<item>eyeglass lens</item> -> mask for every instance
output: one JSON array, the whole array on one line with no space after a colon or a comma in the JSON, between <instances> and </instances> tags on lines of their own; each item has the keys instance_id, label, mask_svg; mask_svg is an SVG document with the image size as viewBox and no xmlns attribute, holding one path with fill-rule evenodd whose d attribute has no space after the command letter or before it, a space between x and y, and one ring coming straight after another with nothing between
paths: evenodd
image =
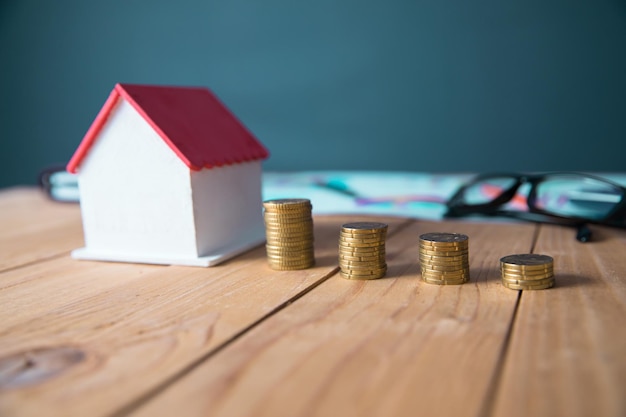
<instances>
[{"instance_id":1,"label":"eyeglass lens","mask_svg":"<svg viewBox=\"0 0 626 417\"><path fill-rule=\"evenodd\" d=\"M574 217L580 217L592 220L603 220L615 206L621 201L622 191L609 183L583 176L569 175L555 175L547 177L537 185L535 206L547 212L561 216Z\"/></svg>"},{"instance_id":2,"label":"eyeglass lens","mask_svg":"<svg viewBox=\"0 0 626 417\"><path fill-rule=\"evenodd\" d=\"M464 190L463 197L463 203L467 205L481 205L490 203L496 199L516 184L519 181L513 177L492 177L484 179L469 186ZM522 184L517 191L515 196L505 205L501 208L517 210L527 210L526 198L530 188L530 184Z\"/></svg>"}]
</instances>

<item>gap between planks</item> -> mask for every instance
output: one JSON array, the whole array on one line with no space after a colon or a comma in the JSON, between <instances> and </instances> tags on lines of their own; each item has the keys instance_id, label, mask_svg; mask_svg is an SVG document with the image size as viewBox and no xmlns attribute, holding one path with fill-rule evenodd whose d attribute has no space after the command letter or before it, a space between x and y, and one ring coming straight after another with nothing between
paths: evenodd
<instances>
[{"instance_id":1,"label":"gap between planks","mask_svg":"<svg viewBox=\"0 0 626 417\"><path fill-rule=\"evenodd\" d=\"M246 334L273 316L285 309L339 272L339 265L321 278L270 311L226 340L222 343L190 363L179 371L172 375L161 383L126 405L111 413L109 417L122 417L130 414L135 411L154 398L217 354L241 338ZM407 219L387 234L389 239L414 223L415 219Z\"/></svg>"},{"instance_id":2,"label":"gap between planks","mask_svg":"<svg viewBox=\"0 0 626 417\"><path fill-rule=\"evenodd\" d=\"M508 329L491 382L487 390L482 409L478 415L481 417L490 417L494 415L495 402L499 389L500 383L503 377L504 367L508 355L512 337L522 297L523 291L519 291L515 303L513 312ZM541 224L536 224L530 245L529 253L533 253L539 237Z\"/></svg>"}]
</instances>

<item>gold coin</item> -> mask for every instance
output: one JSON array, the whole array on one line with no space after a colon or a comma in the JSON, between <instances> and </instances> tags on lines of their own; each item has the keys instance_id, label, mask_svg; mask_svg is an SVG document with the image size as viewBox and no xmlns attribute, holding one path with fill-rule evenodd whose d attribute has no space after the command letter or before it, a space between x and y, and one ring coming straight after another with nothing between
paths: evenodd
<instances>
[{"instance_id":1,"label":"gold coin","mask_svg":"<svg viewBox=\"0 0 626 417\"><path fill-rule=\"evenodd\" d=\"M284 264L268 262L268 264L272 269L279 270L293 270L304 269L309 268L315 265L314 259L307 262L297 263Z\"/></svg>"},{"instance_id":2,"label":"gold coin","mask_svg":"<svg viewBox=\"0 0 626 417\"><path fill-rule=\"evenodd\" d=\"M339 257L344 259L348 259L348 257L355 257L360 258L357 260L372 260L377 259L383 257L383 259L386 255L386 251L380 251L378 252L369 252L364 254L358 253L351 253L341 252L339 253Z\"/></svg>"},{"instance_id":3,"label":"gold coin","mask_svg":"<svg viewBox=\"0 0 626 417\"><path fill-rule=\"evenodd\" d=\"M373 264L369 265L348 265L341 263L339 265L340 269L345 272L360 273L371 273L374 271L381 271L382 269L386 269L387 265L383 262Z\"/></svg>"},{"instance_id":4,"label":"gold coin","mask_svg":"<svg viewBox=\"0 0 626 417\"><path fill-rule=\"evenodd\" d=\"M469 264L461 265L432 265L428 264L423 263L419 264L423 271L425 269L440 272L448 272L463 271L468 269L469 268Z\"/></svg>"},{"instance_id":5,"label":"gold coin","mask_svg":"<svg viewBox=\"0 0 626 417\"><path fill-rule=\"evenodd\" d=\"M339 240L340 242L353 243L383 243L386 241L385 240L378 237L370 238L354 238L342 236L340 234Z\"/></svg>"},{"instance_id":6,"label":"gold coin","mask_svg":"<svg viewBox=\"0 0 626 417\"><path fill-rule=\"evenodd\" d=\"M554 279L554 274L544 274L546 275L541 275L529 277L527 276L506 275L502 275L502 279L514 282L529 283L527 284L537 283L540 281L547 279Z\"/></svg>"},{"instance_id":7,"label":"gold coin","mask_svg":"<svg viewBox=\"0 0 626 417\"><path fill-rule=\"evenodd\" d=\"M270 249L266 248L266 252L268 256L277 257L298 257L303 256L314 253L313 247L305 249L300 249L296 251Z\"/></svg>"},{"instance_id":8,"label":"gold coin","mask_svg":"<svg viewBox=\"0 0 626 417\"><path fill-rule=\"evenodd\" d=\"M374 262L385 261L386 258L384 254L369 257L353 256L349 256L340 254L338 258L340 263L341 262Z\"/></svg>"},{"instance_id":9,"label":"gold coin","mask_svg":"<svg viewBox=\"0 0 626 417\"><path fill-rule=\"evenodd\" d=\"M313 250L308 252L304 252L299 254L285 254L271 253L267 253L267 259L276 262L299 262L303 261L307 259L314 259L314 254Z\"/></svg>"},{"instance_id":10,"label":"gold coin","mask_svg":"<svg viewBox=\"0 0 626 417\"><path fill-rule=\"evenodd\" d=\"M309 264L316 259L312 256L300 258L285 258L281 259L268 257L267 260L270 263L277 265L282 265L287 266L294 265Z\"/></svg>"},{"instance_id":11,"label":"gold coin","mask_svg":"<svg viewBox=\"0 0 626 417\"><path fill-rule=\"evenodd\" d=\"M465 256L469 254L469 250L465 249L461 250L431 250L420 247L418 252L423 255L434 256Z\"/></svg>"},{"instance_id":12,"label":"gold coin","mask_svg":"<svg viewBox=\"0 0 626 417\"><path fill-rule=\"evenodd\" d=\"M301 248L310 247L314 247L314 241L306 239L308 240L296 241L275 241L267 242L265 246L275 249L280 249L282 248L291 250Z\"/></svg>"},{"instance_id":13,"label":"gold coin","mask_svg":"<svg viewBox=\"0 0 626 417\"><path fill-rule=\"evenodd\" d=\"M267 255L267 260L273 263L280 264L284 264L301 263L313 260L315 258L313 253L312 253L301 256L289 256L271 255Z\"/></svg>"},{"instance_id":14,"label":"gold coin","mask_svg":"<svg viewBox=\"0 0 626 417\"><path fill-rule=\"evenodd\" d=\"M312 227L305 228L295 229L270 229L266 228L266 235L278 237L284 236L286 237L290 237L304 235L310 235L312 238L314 231Z\"/></svg>"},{"instance_id":15,"label":"gold coin","mask_svg":"<svg viewBox=\"0 0 626 417\"><path fill-rule=\"evenodd\" d=\"M466 251L469 249L469 245L433 245L426 242L420 241L418 244L418 248L429 251L449 252L453 252Z\"/></svg>"},{"instance_id":16,"label":"gold coin","mask_svg":"<svg viewBox=\"0 0 626 417\"><path fill-rule=\"evenodd\" d=\"M463 250L469 248L468 242L450 243L441 244L423 240L419 239L418 244L422 247L427 248L437 248L443 250Z\"/></svg>"},{"instance_id":17,"label":"gold coin","mask_svg":"<svg viewBox=\"0 0 626 417\"><path fill-rule=\"evenodd\" d=\"M303 217L284 219L272 219L265 216L264 221L266 226L270 226L276 228L283 226L293 227L294 225L303 224L312 224L313 222L311 216L307 217Z\"/></svg>"},{"instance_id":18,"label":"gold coin","mask_svg":"<svg viewBox=\"0 0 626 417\"><path fill-rule=\"evenodd\" d=\"M469 281L469 275L464 276L450 277L430 275L421 275L421 279L424 281L429 282L441 282L456 283L460 283Z\"/></svg>"},{"instance_id":19,"label":"gold coin","mask_svg":"<svg viewBox=\"0 0 626 417\"><path fill-rule=\"evenodd\" d=\"M375 271L379 271L388 267L385 262L379 263L381 262L369 265L352 265L340 264L341 268L344 272L351 271L358 273L369 273Z\"/></svg>"},{"instance_id":20,"label":"gold coin","mask_svg":"<svg viewBox=\"0 0 626 417\"><path fill-rule=\"evenodd\" d=\"M385 276L386 272L386 270L375 273L367 274L355 273L351 271L345 271L341 270L340 272L344 277L349 275L350 279L375 279L380 278Z\"/></svg>"},{"instance_id":21,"label":"gold coin","mask_svg":"<svg viewBox=\"0 0 626 417\"><path fill-rule=\"evenodd\" d=\"M263 214L269 214L286 215L295 214L293 215L304 213L312 213L312 205L303 206L292 206L276 207L270 208L266 206L264 208Z\"/></svg>"},{"instance_id":22,"label":"gold coin","mask_svg":"<svg viewBox=\"0 0 626 417\"><path fill-rule=\"evenodd\" d=\"M421 264L422 263L423 263L435 265L453 265L468 264L470 260L466 257L454 258L451 257L452 260L433 259L420 256L419 259Z\"/></svg>"},{"instance_id":23,"label":"gold coin","mask_svg":"<svg viewBox=\"0 0 626 417\"><path fill-rule=\"evenodd\" d=\"M355 243L357 242L352 243L341 241L339 241L339 245L344 248L360 248L381 247L385 247L384 243L377 242L369 243Z\"/></svg>"},{"instance_id":24,"label":"gold coin","mask_svg":"<svg viewBox=\"0 0 626 417\"><path fill-rule=\"evenodd\" d=\"M340 244L338 247L339 252L349 255L354 255L355 253L360 254L367 255L371 255L375 253L385 252L385 245L380 245L367 247L363 247L345 246Z\"/></svg>"},{"instance_id":25,"label":"gold coin","mask_svg":"<svg viewBox=\"0 0 626 417\"><path fill-rule=\"evenodd\" d=\"M382 278L386 275L384 273L377 275L356 275L340 271L340 276L343 278L353 280L373 280Z\"/></svg>"},{"instance_id":26,"label":"gold coin","mask_svg":"<svg viewBox=\"0 0 626 417\"><path fill-rule=\"evenodd\" d=\"M267 258L268 262L273 264L280 265L286 265L284 266L307 264L313 262L315 258L311 256L300 258L273 258L269 257Z\"/></svg>"},{"instance_id":27,"label":"gold coin","mask_svg":"<svg viewBox=\"0 0 626 417\"><path fill-rule=\"evenodd\" d=\"M310 253L314 253L314 249L313 245L308 247L304 247L292 249L286 248L280 248L266 247L266 253L278 256L288 256L295 255L308 252Z\"/></svg>"},{"instance_id":28,"label":"gold coin","mask_svg":"<svg viewBox=\"0 0 626 417\"><path fill-rule=\"evenodd\" d=\"M525 266L542 265L553 264L553 258L547 255L537 254L516 254L514 255L509 255L501 258L499 262L514 265Z\"/></svg>"},{"instance_id":29,"label":"gold coin","mask_svg":"<svg viewBox=\"0 0 626 417\"><path fill-rule=\"evenodd\" d=\"M350 279L373 279L380 278L384 277L387 272L387 267L377 270L379 271L363 272L359 272L347 271L340 268L339 273L345 278L346 276L350 276Z\"/></svg>"},{"instance_id":30,"label":"gold coin","mask_svg":"<svg viewBox=\"0 0 626 417\"><path fill-rule=\"evenodd\" d=\"M347 232L354 234L363 233L371 233L388 229L388 225L384 223L374 222L353 222L349 223L343 224L341 230Z\"/></svg>"},{"instance_id":31,"label":"gold coin","mask_svg":"<svg viewBox=\"0 0 626 417\"><path fill-rule=\"evenodd\" d=\"M313 236L313 227L302 227L298 229L277 228L279 229L267 228L265 230L265 234L272 236L290 236L305 235L309 235Z\"/></svg>"},{"instance_id":32,"label":"gold coin","mask_svg":"<svg viewBox=\"0 0 626 417\"><path fill-rule=\"evenodd\" d=\"M299 219L313 219L311 210L303 211L275 212L271 212L266 210L263 214L263 217L266 221L275 222L289 221Z\"/></svg>"},{"instance_id":33,"label":"gold coin","mask_svg":"<svg viewBox=\"0 0 626 417\"><path fill-rule=\"evenodd\" d=\"M441 268L441 270L449 270L456 269L469 268L469 262L457 263L452 263L448 264L442 263L436 263L420 261L419 265L426 267L430 269L437 269Z\"/></svg>"},{"instance_id":34,"label":"gold coin","mask_svg":"<svg viewBox=\"0 0 626 417\"><path fill-rule=\"evenodd\" d=\"M309 250L313 250L314 247L312 243L307 243L309 244L303 243L305 244L298 244L297 246L277 245L266 245L266 249L268 250L275 251L290 251Z\"/></svg>"},{"instance_id":35,"label":"gold coin","mask_svg":"<svg viewBox=\"0 0 626 417\"><path fill-rule=\"evenodd\" d=\"M339 259L354 260L360 260L365 261L370 260L374 260L387 257L385 251L374 252L362 253L348 253L339 251ZM353 259L357 257L359 259Z\"/></svg>"},{"instance_id":36,"label":"gold coin","mask_svg":"<svg viewBox=\"0 0 626 417\"><path fill-rule=\"evenodd\" d=\"M554 269L552 265L544 267L521 268L508 266L507 264L501 264L500 267L501 271L504 271L519 274L523 274L527 273L530 274L534 274L548 272L552 272Z\"/></svg>"},{"instance_id":37,"label":"gold coin","mask_svg":"<svg viewBox=\"0 0 626 417\"><path fill-rule=\"evenodd\" d=\"M313 252L313 247L303 248L292 249L280 248L276 249L272 248L266 248L266 253L269 255L282 256L289 257L300 256L304 254L309 254Z\"/></svg>"},{"instance_id":38,"label":"gold coin","mask_svg":"<svg viewBox=\"0 0 626 417\"><path fill-rule=\"evenodd\" d=\"M435 255L426 253L426 251L421 250L417 253L423 258L428 258L437 260L440 259L454 259L467 258L470 252L466 251L444 252L442 253L452 253L452 255L441 255L442 252L438 251L429 251L438 253Z\"/></svg>"},{"instance_id":39,"label":"gold coin","mask_svg":"<svg viewBox=\"0 0 626 417\"><path fill-rule=\"evenodd\" d=\"M453 280L449 279L432 279L428 277L422 277L423 281L429 284L442 285L461 285L469 281L469 279L467 278L457 279Z\"/></svg>"},{"instance_id":40,"label":"gold coin","mask_svg":"<svg viewBox=\"0 0 626 417\"><path fill-rule=\"evenodd\" d=\"M284 265L268 263L271 269L283 271L288 270L298 270L307 269L312 267L316 264L313 262L308 262L310 263L306 263L294 265Z\"/></svg>"},{"instance_id":41,"label":"gold coin","mask_svg":"<svg viewBox=\"0 0 626 417\"><path fill-rule=\"evenodd\" d=\"M512 279L526 279L530 280L541 279L548 276L554 276L554 271L544 271L540 273L535 273L531 274L525 273L515 273L503 271L501 273L502 277L508 277Z\"/></svg>"},{"instance_id":42,"label":"gold coin","mask_svg":"<svg viewBox=\"0 0 626 417\"><path fill-rule=\"evenodd\" d=\"M339 259L339 265L349 265L347 266L354 265L381 265L388 261L384 258L385 257L378 259L374 259L366 261L351 261L344 259Z\"/></svg>"},{"instance_id":43,"label":"gold coin","mask_svg":"<svg viewBox=\"0 0 626 417\"><path fill-rule=\"evenodd\" d=\"M294 239L286 240L270 239L266 239L266 246L268 245L272 247L276 247L295 248L305 246L314 246L314 243L312 239Z\"/></svg>"},{"instance_id":44,"label":"gold coin","mask_svg":"<svg viewBox=\"0 0 626 417\"><path fill-rule=\"evenodd\" d=\"M266 230L266 235L268 238L281 239L283 238L288 239L290 238L313 239L314 233L312 229L303 229L301 230L296 230L270 231Z\"/></svg>"},{"instance_id":45,"label":"gold coin","mask_svg":"<svg viewBox=\"0 0 626 417\"><path fill-rule=\"evenodd\" d=\"M301 229L310 228L313 226L313 222L311 219L292 223L265 223L266 230L278 231L285 230L297 230Z\"/></svg>"},{"instance_id":46,"label":"gold coin","mask_svg":"<svg viewBox=\"0 0 626 417\"><path fill-rule=\"evenodd\" d=\"M448 245L463 244L467 244L469 239L467 235L462 234L458 233L438 232L434 232L430 233L426 233L419 236L420 241L428 242L439 245Z\"/></svg>"},{"instance_id":47,"label":"gold coin","mask_svg":"<svg viewBox=\"0 0 626 417\"><path fill-rule=\"evenodd\" d=\"M525 279L515 279L506 277L502 277L502 281L508 283L516 285L540 285L552 282L555 280L554 276L549 276L541 279L523 280Z\"/></svg>"},{"instance_id":48,"label":"gold coin","mask_svg":"<svg viewBox=\"0 0 626 417\"><path fill-rule=\"evenodd\" d=\"M451 245L445 244L447 245L438 245L421 239L418 243L419 247L429 250L445 250L449 251L458 250L464 250L469 248L469 244L465 243Z\"/></svg>"},{"instance_id":49,"label":"gold coin","mask_svg":"<svg viewBox=\"0 0 626 417\"><path fill-rule=\"evenodd\" d=\"M314 249L313 245L290 246L282 246L270 245L266 245L265 247L268 252L277 253L291 253L299 251L308 250L312 251Z\"/></svg>"},{"instance_id":50,"label":"gold coin","mask_svg":"<svg viewBox=\"0 0 626 417\"><path fill-rule=\"evenodd\" d=\"M469 249L469 245L467 242L463 243L447 244L435 244L429 241L419 240L418 244L419 246L429 250L437 249L446 251L465 250Z\"/></svg>"},{"instance_id":51,"label":"gold coin","mask_svg":"<svg viewBox=\"0 0 626 417\"><path fill-rule=\"evenodd\" d=\"M537 285L518 285L506 282L503 282L503 286L513 290L538 290L547 289L553 287L555 283L554 281L543 284Z\"/></svg>"},{"instance_id":52,"label":"gold coin","mask_svg":"<svg viewBox=\"0 0 626 417\"><path fill-rule=\"evenodd\" d=\"M427 276L432 278L447 279L453 279L458 278L469 277L469 270L453 271L439 271L428 269L421 269L422 276Z\"/></svg>"},{"instance_id":53,"label":"gold coin","mask_svg":"<svg viewBox=\"0 0 626 417\"><path fill-rule=\"evenodd\" d=\"M301 210L278 211L264 210L263 213L264 217L268 217L274 219L284 219L304 217L311 217L312 211L310 207L307 207Z\"/></svg>"},{"instance_id":54,"label":"gold coin","mask_svg":"<svg viewBox=\"0 0 626 417\"><path fill-rule=\"evenodd\" d=\"M294 208L298 208L304 206L310 206L311 204L309 199L299 198L290 198L288 199L275 199L267 200L263 201L263 206L270 209Z\"/></svg>"},{"instance_id":55,"label":"gold coin","mask_svg":"<svg viewBox=\"0 0 626 417\"><path fill-rule=\"evenodd\" d=\"M274 210L266 208L263 212L264 215L268 215L274 217L296 217L305 215L310 216L312 213L312 206L302 206L298 209L282 210Z\"/></svg>"},{"instance_id":56,"label":"gold coin","mask_svg":"<svg viewBox=\"0 0 626 417\"><path fill-rule=\"evenodd\" d=\"M352 266L360 266L371 265L369 266L377 265L381 265L385 264L386 260L384 258L382 259L376 259L369 261L349 261L344 259L340 259L339 262L340 265Z\"/></svg>"},{"instance_id":57,"label":"gold coin","mask_svg":"<svg viewBox=\"0 0 626 417\"><path fill-rule=\"evenodd\" d=\"M451 257L448 259L434 259L426 257L420 256L418 258L421 262L430 264L445 265L452 265L466 263L470 262L468 257L463 257L455 258Z\"/></svg>"},{"instance_id":58,"label":"gold coin","mask_svg":"<svg viewBox=\"0 0 626 417\"><path fill-rule=\"evenodd\" d=\"M352 233L344 231L341 231L339 235L341 237L357 239L374 239L372 238L381 239L385 239L387 235L386 231L383 231L371 233Z\"/></svg>"}]
</instances>

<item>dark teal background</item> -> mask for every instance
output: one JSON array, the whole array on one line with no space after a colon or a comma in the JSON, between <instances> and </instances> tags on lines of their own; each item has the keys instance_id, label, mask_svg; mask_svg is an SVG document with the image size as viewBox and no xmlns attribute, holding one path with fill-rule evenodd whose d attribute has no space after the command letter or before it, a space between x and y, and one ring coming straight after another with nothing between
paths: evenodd
<instances>
[{"instance_id":1,"label":"dark teal background","mask_svg":"<svg viewBox=\"0 0 626 417\"><path fill-rule=\"evenodd\" d=\"M446 172L515 170L524 171L567 170L626 171L626 2L622 0L566 1L487 0L387 1L264 1L258 0L182 1L58 1L6 0L0 3L0 186L34 182L40 167L67 162L116 82L210 86L273 153L265 165L266 170L337 169L401 170Z\"/></svg>"}]
</instances>

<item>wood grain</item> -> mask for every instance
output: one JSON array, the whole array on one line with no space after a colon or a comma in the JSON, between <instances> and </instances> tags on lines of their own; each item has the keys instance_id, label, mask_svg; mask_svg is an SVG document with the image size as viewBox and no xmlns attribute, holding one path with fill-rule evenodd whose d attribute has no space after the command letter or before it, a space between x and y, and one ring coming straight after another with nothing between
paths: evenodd
<instances>
[{"instance_id":1,"label":"wood grain","mask_svg":"<svg viewBox=\"0 0 626 417\"><path fill-rule=\"evenodd\" d=\"M67 204L50 201L42 192L33 188L20 187L3 190L0 194L0 271L67 253L76 248L83 246L82 229L80 221L80 207L76 204Z\"/></svg>"},{"instance_id":2,"label":"wood grain","mask_svg":"<svg viewBox=\"0 0 626 417\"><path fill-rule=\"evenodd\" d=\"M626 309L626 231L595 228L596 242L578 244L571 229L518 224L434 223L385 218L397 234L391 234L387 246L389 270L387 278L367 282L344 280L337 273L337 241L340 224L358 217L315 218L317 267L303 271L274 272L267 265L263 248L256 249L212 269L73 261L68 251L83 245L78 205L51 203L37 189L19 188L0 191L0 416L184 415L189 416L324 416L329 415L392 416L626 416L626 332L622 324ZM419 280L416 239L421 232L454 231L470 234L471 282L462 286L438 287ZM554 256L558 282L553 290L513 292L501 286L497 260L504 255L531 250Z\"/></svg>"},{"instance_id":3,"label":"wood grain","mask_svg":"<svg viewBox=\"0 0 626 417\"><path fill-rule=\"evenodd\" d=\"M253 329L224 350L138 409L134 416L169 416L184 408L186 416L416 416L475 416L482 410L496 371L516 304L517 292L504 288L499 282L498 259L506 254L529 250L532 244L534 227L527 225L438 224L417 222L389 239L387 245L389 271L386 278L374 281L349 281L335 275L284 310ZM425 284L419 278L417 243L419 234L432 231L454 231L470 235L470 254L471 282L460 286L440 286Z\"/></svg>"},{"instance_id":4,"label":"wood grain","mask_svg":"<svg viewBox=\"0 0 626 417\"><path fill-rule=\"evenodd\" d=\"M595 229L597 241L585 244L575 241L571 229L544 226L539 236L535 252L551 255L555 260L556 287L548 290L523 292L508 354L494 408L494 415L511 417L520 416L626 416L626 328L623 323L626 315L626 230Z\"/></svg>"},{"instance_id":5,"label":"wood grain","mask_svg":"<svg viewBox=\"0 0 626 417\"><path fill-rule=\"evenodd\" d=\"M347 218L315 218L317 267L301 271L273 271L267 265L264 248L256 249L214 268L170 267L74 261L62 257L0 274L0 303L2 316L8 318L0 323L0 415L23 416L56 415L63 416L108 415L141 397L248 328L273 311L336 270L336 246L340 226ZM391 231L406 220L389 219Z\"/></svg>"}]
</instances>

